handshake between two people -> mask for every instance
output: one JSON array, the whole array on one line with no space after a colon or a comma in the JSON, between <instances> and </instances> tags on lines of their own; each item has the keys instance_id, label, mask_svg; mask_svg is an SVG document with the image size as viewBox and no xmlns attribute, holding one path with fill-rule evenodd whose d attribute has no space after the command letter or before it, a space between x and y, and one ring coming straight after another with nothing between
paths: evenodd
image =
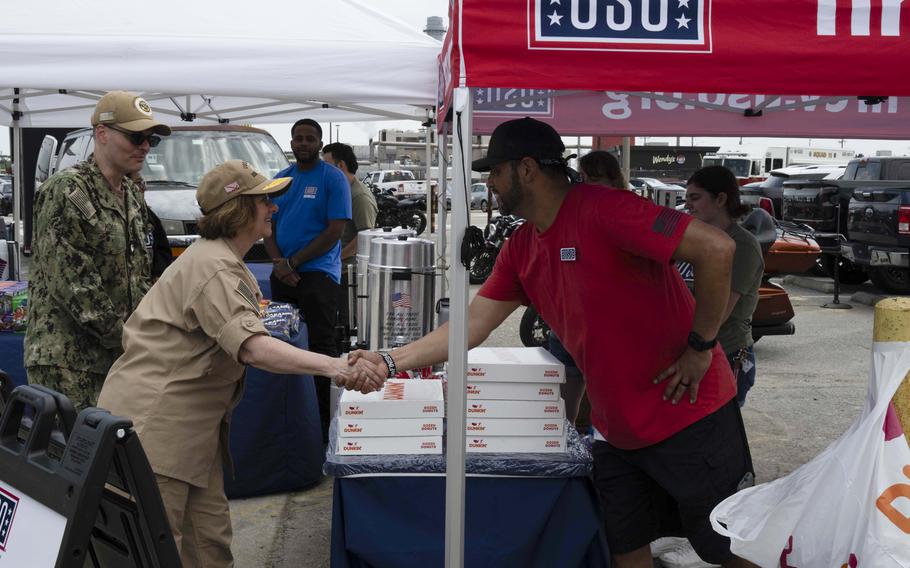
<instances>
[{"instance_id":1,"label":"handshake between two people","mask_svg":"<svg viewBox=\"0 0 910 568\"><path fill-rule=\"evenodd\" d=\"M340 359L336 371L332 378L335 384L348 390L356 390L365 394L371 392L380 390L383 386L385 381L392 373L384 358L380 353L364 350L355 350L348 354L347 360Z\"/></svg>"},{"instance_id":2,"label":"handshake between two people","mask_svg":"<svg viewBox=\"0 0 910 568\"><path fill-rule=\"evenodd\" d=\"M332 378L335 385L349 390L355 390L365 394L376 391L381 390L386 379L389 375L389 370L380 354L373 352L358 350L349 354L346 360L342 358L337 360Z\"/></svg>"}]
</instances>

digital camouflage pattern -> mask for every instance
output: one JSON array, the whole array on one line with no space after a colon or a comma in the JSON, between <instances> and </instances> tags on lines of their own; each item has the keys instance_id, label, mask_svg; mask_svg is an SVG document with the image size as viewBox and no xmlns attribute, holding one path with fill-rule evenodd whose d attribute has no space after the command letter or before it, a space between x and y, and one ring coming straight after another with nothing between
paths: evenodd
<instances>
[{"instance_id":1,"label":"digital camouflage pattern","mask_svg":"<svg viewBox=\"0 0 910 568\"><path fill-rule=\"evenodd\" d=\"M78 412L86 408L96 406L99 394L106 377L105 374L74 370L58 367L45 366L41 365L28 367L28 379L31 384L39 384L61 393L65 393Z\"/></svg>"},{"instance_id":2,"label":"digital camouflage pattern","mask_svg":"<svg viewBox=\"0 0 910 568\"><path fill-rule=\"evenodd\" d=\"M29 320L25 340L25 362L30 380L39 380L48 373L37 371L33 379L31 369L40 366L55 367L78 372L86 377L105 376L113 363L122 353L122 325L150 287L150 254L146 247L148 220L144 198L127 177L121 183L127 200L127 215L123 214L123 199L114 193L92 158L72 168L55 174L38 189L35 201L36 217L29 289ZM88 380L73 380L56 385L81 389L88 388ZM85 399L88 393L64 391L74 401ZM92 395L93 401L101 387L99 382Z\"/></svg>"}]
</instances>

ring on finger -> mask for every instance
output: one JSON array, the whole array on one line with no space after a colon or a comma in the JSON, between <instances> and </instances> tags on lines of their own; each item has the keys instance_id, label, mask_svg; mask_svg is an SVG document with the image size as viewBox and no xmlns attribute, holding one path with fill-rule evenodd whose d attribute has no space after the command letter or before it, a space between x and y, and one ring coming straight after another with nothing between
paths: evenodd
<instances>
[{"instance_id":1,"label":"ring on finger","mask_svg":"<svg viewBox=\"0 0 910 568\"><path fill-rule=\"evenodd\" d=\"M691 383L685 383L681 382L679 383L678 383L677 387L689 388L690 384Z\"/></svg>"}]
</instances>

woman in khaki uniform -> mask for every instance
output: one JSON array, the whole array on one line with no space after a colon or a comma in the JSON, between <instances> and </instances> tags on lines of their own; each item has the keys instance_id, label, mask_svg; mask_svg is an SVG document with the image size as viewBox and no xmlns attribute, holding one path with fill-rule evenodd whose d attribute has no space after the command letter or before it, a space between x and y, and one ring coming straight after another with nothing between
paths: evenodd
<instances>
[{"instance_id":1,"label":"woman in khaki uniform","mask_svg":"<svg viewBox=\"0 0 910 568\"><path fill-rule=\"evenodd\" d=\"M304 351L269 336L258 316L261 291L242 259L256 241L272 234L271 218L277 207L269 201L269 195L285 190L291 178L270 180L252 169L246 162L231 160L206 173L197 191L197 200L203 213L198 225L201 237L162 274L124 326L123 341L125 352L111 367L97 404L115 414L131 418L152 466L184 567L233 567L230 547L232 534L228 504L223 487L222 463L228 463L228 429L231 413L241 397L246 364L277 373L310 374L332 377L338 385L367 392L379 388L384 377L370 366L349 366L342 360Z\"/></svg>"}]
</instances>

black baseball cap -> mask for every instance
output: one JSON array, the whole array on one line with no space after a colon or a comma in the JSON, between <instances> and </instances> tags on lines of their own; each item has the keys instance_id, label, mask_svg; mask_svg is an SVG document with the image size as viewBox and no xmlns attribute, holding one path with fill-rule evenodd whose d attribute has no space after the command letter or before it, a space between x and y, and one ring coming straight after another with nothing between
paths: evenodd
<instances>
[{"instance_id":1,"label":"black baseball cap","mask_svg":"<svg viewBox=\"0 0 910 568\"><path fill-rule=\"evenodd\" d=\"M482 172L490 170L491 166L504 162L529 157L539 160L562 160L565 147L557 131L548 124L528 117L504 122L497 126L491 136L486 157L472 162L472 170Z\"/></svg>"}]
</instances>

